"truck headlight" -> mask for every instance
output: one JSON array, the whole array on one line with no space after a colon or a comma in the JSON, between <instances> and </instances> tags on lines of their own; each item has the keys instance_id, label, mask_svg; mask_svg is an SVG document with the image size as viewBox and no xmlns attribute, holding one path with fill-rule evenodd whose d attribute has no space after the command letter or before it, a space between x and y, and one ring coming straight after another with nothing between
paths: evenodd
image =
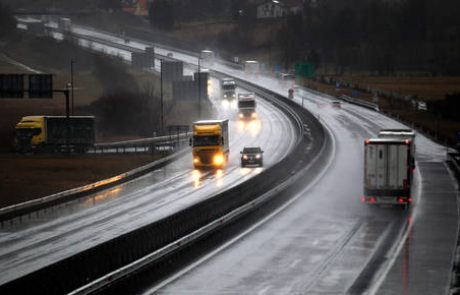
<instances>
[{"instance_id":1,"label":"truck headlight","mask_svg":"<svg viewBox=\"0 0 460 295\"><path fill-rule=\"evenodd\" d=\"M244 115L242 113L239 113L239 118L242 118L240 119L244 118Z\"/></svg>"},{"instance_id":2,"label":"truck headlight","mask_svg":"<svg viewBox=\"0 0 460 295\"><path fill-rule=\"evenodd\" d=\"M248 159L248 156L247 155L243 155L243 159L246 160Z\"/></svg>"},{"instance_id":3,"label":"truck headlight","mask_svg":"<svg viewBox=\"0 0 460 295\"><path fill-rule=\"evenodd\" d=\"M261 157L260 153L259 155L258 153L255 157L257 158L255 159L260 159Z\"/></svg>"},{"instance_id":4,"label":"truck headlight","mask_svg":"<svg viewBox=\"0 0 460 295\"><path fill-rule=\"evenodd\" d=\"M254 111L251 115L252 118L256 118L257 116L257 115Z\"/></svg>"},{"instance_id":5,"label":"truck headlight","mask_svg":"<svg viewBox=\"0 0 460 295\"><path fill-rule=\"evenodd\" d=\"M193 161L195 164L199 162L199 158L197 157L196 156L193 160Z\"/></svg>"},{"instance_id":6,"label":"truck headlight","mask_svg":"<svg viewBox=\"0 0 460 295\"><path fill-rule=\"evenodd\" d=\"M213 161L214 165L219 166L223 164L224 163L224 159L223 155L216 155L213 157Z\"/></svg>"}]
</instances>

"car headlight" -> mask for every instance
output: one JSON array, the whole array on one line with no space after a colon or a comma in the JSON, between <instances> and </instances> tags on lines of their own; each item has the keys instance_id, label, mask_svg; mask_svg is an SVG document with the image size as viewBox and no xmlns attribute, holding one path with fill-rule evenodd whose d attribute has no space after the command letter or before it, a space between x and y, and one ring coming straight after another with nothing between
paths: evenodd
<instances>
[{"instance_id":1,"label":"car headlight","mask_svg":"<svg viewBox=\"0 0 460 295\"><path fill-rule=\"evenodd\" d=\"M223 155L216 155L213 157L213 161L214 165L217 165L218 166L223 164L224 163L224 159Z\"/></svg>"}]
</instances>

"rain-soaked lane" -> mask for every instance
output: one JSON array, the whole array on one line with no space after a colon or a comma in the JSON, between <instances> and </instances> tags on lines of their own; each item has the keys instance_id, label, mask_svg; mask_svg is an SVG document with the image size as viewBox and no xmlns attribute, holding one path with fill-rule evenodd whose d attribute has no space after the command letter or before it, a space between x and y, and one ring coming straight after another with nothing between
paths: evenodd
<instances>
[{"instance_id":1,"label":"rain-soaked lane","mask_svg":"<svg viewBox=\"0 0 460 295\"><path fill-rule=\"evenodd\" d=\"M34 215L18 224L4 225L0 232L0 283L6 282L75 253L161 218L231 187L255 175L277 162L289 152L295 141L292 125L288 119L271 104L257 97L257 104L258 119L248 122L236 121L237 114L235 109L219 107L217 117L230 118L230 158L228 166L222 170L201 172L194 170L189 153L173 163L140 178L93 195L71 205L55 208L42 213L38 218ZM264 168L240 168L239 152L245 145L260 145L265 151ZM219 93L211 94L215 104L220 104Z\"/></svg>"}]
</instances>

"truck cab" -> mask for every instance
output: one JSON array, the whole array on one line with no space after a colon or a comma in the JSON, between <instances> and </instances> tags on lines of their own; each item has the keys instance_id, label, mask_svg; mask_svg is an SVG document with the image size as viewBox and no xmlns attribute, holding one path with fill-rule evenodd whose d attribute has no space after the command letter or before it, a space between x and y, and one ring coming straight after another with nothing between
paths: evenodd
<instances>
[{"instance_id":1,"label":"truck cab","mask_svg":"<svg viewBox=\"0 0 460 295\"><path fill-rule=\"evenodd\" d=\"M201 120L193 123L192 128L193 136L191 140L193 163L195 169L200 168L215 168L220 169L224 167L228 161L229 151L229 143L228 120Z\"/></svg>"},{"instance_id":2,"label":"truck cab","mask_svg":"<svg viewBox=\"0 0 460 295\"><path fill-rule=\"evenodd\" d=\"M234 79L230 78L225 78L221 80L221 87L222 99L226 100L231 103L232 102L235 100L236 100L236 92L235 94L236 88L236 83Z\"/></svg>"},{"instance_id":3,"label":"truck cab","mask_svg":"<svg viewBox=\"0 0 460 295\"><path fill-rule=\"evenodd\" d=\"M256 102L254 93L250 92L252 93L242 93L238 94L238 103L239 119L255 119L257 118L256 107Z\"/></svg>"}]
</instances>

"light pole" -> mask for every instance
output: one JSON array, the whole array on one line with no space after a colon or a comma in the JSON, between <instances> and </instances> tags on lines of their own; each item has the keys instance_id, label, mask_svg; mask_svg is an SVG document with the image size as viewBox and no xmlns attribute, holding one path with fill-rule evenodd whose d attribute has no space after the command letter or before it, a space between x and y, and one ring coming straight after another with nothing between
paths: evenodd
<instances>
[{"instance_id":1,"label":"light pole","mask_svg":"<svg viewBox=\"0 0 460 295\"><path fill-rule=\"evenodd\" d=\"M198 78L198 101L199 115L199 119L201 119L201 66L200 68L201 55L199 55L198 60L198 70L197 74Z\"/></svg>"},{"instance_id":2,"label":"light pole","mask_svg":"<svg viewBox=\"0 0 460 295\"><path fill-rule=\"evenodd\" d=\"M71 69L70 67L71 73L71 114L73 117L74 113L74 82L73 75L74 77L73 69L74 61L75 60L71 59Z\"/></svg>"},{"instance_id":3,"label":"light pole","mask_svg":"<svg viewBox=\"0 0 460 295\"><path fill-rule=\"evenodd\" d=\"M164 118L163 99L163 61L164 60L160 59L160 106L161 116L161 132L163 136L164 134Z\"/></svg>"}]
</instances>

